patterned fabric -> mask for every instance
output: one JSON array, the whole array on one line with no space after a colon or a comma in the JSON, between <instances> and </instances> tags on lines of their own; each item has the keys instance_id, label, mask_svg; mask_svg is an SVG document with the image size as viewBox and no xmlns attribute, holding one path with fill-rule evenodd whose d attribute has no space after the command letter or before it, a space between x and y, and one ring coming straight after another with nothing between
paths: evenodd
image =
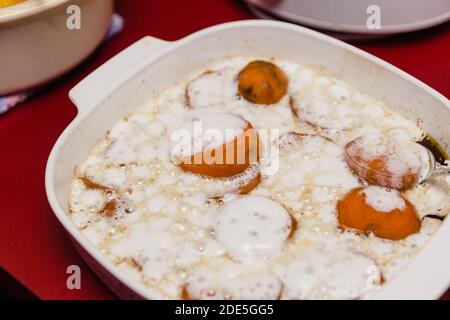
<instances>
[{"instance_id":1,"label":"patterned fabric","mask_svg":"<svg viewBox=\"0 0 450 320\"><path fill-rule=\"evenodd\" d=\"M3 96L0 95L0 115L6 112L12 108L16 106L25 101L36 93L40 89L34 89L32 90L26 90L26 91L9 95ZM105 41L117 34L123 29L124 25L124 21L122 17L117 14L113 14L112 20L110 28L105 39Z\"/></svg>"}]
</instances>

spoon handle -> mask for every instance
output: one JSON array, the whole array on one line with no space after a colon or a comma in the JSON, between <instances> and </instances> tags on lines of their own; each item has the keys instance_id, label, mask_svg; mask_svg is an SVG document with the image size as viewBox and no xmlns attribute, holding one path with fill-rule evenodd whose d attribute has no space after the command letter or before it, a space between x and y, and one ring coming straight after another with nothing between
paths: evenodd
<instances>
[{"instance_id":1,"label":"spoon handle","mask_svg":"<svg viewBox=\"0 0 450 320\"><path fill-rule=\"evenodd\" d=\"M445 175L450 174L450 166L446 165L442 165L438 163L436 163L436 165L435 169L433 173L433 177L435 175Z\"/></svg>"}]
</instances>

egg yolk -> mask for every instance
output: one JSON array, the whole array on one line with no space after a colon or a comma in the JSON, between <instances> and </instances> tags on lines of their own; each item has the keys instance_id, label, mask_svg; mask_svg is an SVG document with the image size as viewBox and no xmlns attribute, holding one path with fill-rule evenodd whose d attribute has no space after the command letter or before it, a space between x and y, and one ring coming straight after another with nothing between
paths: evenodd
<instances>
[{"instance_id":1,"label":"egg yolk","mask_svg":"<svg viewBox=\"0 0 450 320\"><path fill-rule=\"evenodd\" d=\"M287 92L288 84L288 80L285 74L279 67L272 63L264 61L253 61L246 66L238 75L238 87L240 95L252 103L263 105L269 105L279 102Z\"/></svg>"},{"instance_id":2,"label":"egg yolk","mask_svg":"<svg viewBox=\"0 0 450 320\"><path fill-rule=\"evenodd\" d=\"M184 286L181 293L181 300L193 300L190 296L188 291L186 287L187 286Z\"/></svg>"},{"instance_id":3,"label":"egg yolk","mask_svg":"<svg viewBox=\"0 0 450 320\"><path fill-rule=\"evenodd\" d=\"M118 209L120 204L119 201L114 199L114 200L109 201L100 212L101 214L107 217L113 217Z\"/></svg>"},{"instance_id":4,"label":"egg yolk","mask_svg":"<svg viewBox=\"0 0 450 320\"><path fill-rule=\"evenodd\" d=\"M363 146L354 147L356 140L352 140L345 148L345 159L350 168L361 178L367 181L369 184L381 186L392 189L405 190L412 188L418 183L420 176L420 169L409 168L407 162L398 164L403 167L401 172L396 172L390 169L388 164L393 156L388 154L381 154L373 158L367 158L364 154Z\"/></svg>"},{"instance_id":5,"label":"egg yolk","mask_svg":"<svg viewBox=\"0 0 450 320\"><path fill-rule=\"evenodd\" d=\"M341 228L355 230L363 234L367 234L372 232L378 237L393 240L400 240L419 231L421 226L421 222L413 205L404 198L405 205L403 209L395 209L389 212L382 212L378 211L366 202L366 196L363 191L363 188L358 188L353 190L338 202L337 208L338 216L338 221Z\"/></svg>"},{"instance_id":6,"label":"egg yolk","mask_svg":"<svg viewBox=\"0 0 450 320\"><path fill-rule=\"evenodd\" d=\"M81 181L82 181L86 188L95 190L106 191L108 190L108 188L97 183L93 182L93 181L86 177L80 177Z\"/></svg>"},{"instance_id":7,"label":"egg yolk","mask_svg":"<svg viewBox=\"0 0 450 320\"><path fill-rule=\"evenodd\" d=\"M228 178L241 173L248 169L250 165L259 161L260 153L260 146L258 134L252 127L250 123L246 127L241 135L237 136L231 141L216 148L211 150L205 150L200 153L194 154L182 160L179 165L183 170L206 177L215 178ZM246 189L242 192L246 193Z\"/></svg>"}]
</instances>

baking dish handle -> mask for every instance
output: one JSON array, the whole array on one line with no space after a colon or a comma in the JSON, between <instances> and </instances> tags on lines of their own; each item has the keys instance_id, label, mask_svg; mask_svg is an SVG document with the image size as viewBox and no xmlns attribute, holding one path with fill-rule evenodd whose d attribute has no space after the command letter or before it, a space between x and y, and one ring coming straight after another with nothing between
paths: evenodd
<instances>
[{"instance_id":1,"label":"baking dish handle","mask_svg":"<svg viewBox=\"0 0 450 320\"><path fill-rule=\"evenodd\" d=\"M136 42L112 58L97 69L75 86L69 93L69 97L76 106L78 110L78 115L87 111L101 99L102 93L115 84L119 79L123 79L123 75L129 72L144 61L147 61L158 52L170 43L166 41L148 36Z\"/></svg>"}]
</instances>

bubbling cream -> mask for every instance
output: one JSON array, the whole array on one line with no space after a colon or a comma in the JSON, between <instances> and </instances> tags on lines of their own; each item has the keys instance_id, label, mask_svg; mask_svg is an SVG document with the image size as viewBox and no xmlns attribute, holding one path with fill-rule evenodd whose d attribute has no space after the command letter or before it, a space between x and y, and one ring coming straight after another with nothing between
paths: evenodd
<instances>
[{"instance_id":1,"label":"bubbling cream","mask_svg":"<svg viewBox=\"0 0 450 320\"><path fill-rule=\"evenodd\" d=\"M291 61L268 59L282 69L289 81L287 94L275 104L266 106L256 105L239 97L237 79L239 72L250 62L265 57L238 57L221 61L159 91L133 113L118 122L94 148L76 170L69 201L70 217L75 225L97 249L115 265L118 271L161 299L314 299L362 298L367 292L367 285L375 267L388 282L417 254L439 227L441 221L425 216L433 213L444 218L450 210L450 196L441 185L450 186L450 180L433 178L400 194L417 208L418 215L423 220L422 229L404 239L396 241L340 230L337 218L337 203L349 192L366 184L347 166L344 149L348 142L363 136L394 137L409 145L425 134L415 123L394 112L380 100L360 92L355 88L331 75L327 70ZM265 156L238 174L229 177L213 178L185 171L172 161L173 144L170 138L178 128L192 128L195 119L203 119L206 126L222 133L228 129L242 129L248 122L260 133L262 148L278 150L280 154ZM366 203L380 211L383 218L390 216L383 213L402 206L397 192L368 186L365 192ZM403 156L387 164L391 171L405 172L402 161L415 170L420 165L409 150L399 150ZM280 134L263 140L264 130L274 129ZM212 146L229 141L225 134L225 141L210 141ZM188 143L193 145L196 138L194 134Z\"/></svg>"},{"instance_id":2,"label":"bubbling cream","mask_svg":"<svg viewBox=\"0 0 450 320\"><path fill-rule=\"evenodd\" d=\"M277 270L285 286L282 299L353 299L357 298L378 286L381 281L381 273L375 261L361 254L354 252L349 248L343 247L337 244L328 244L328 246L313 246L297 255L289 264L278 266ZM369 279L368 275L373 275Z\"/></svg>"},{"instance_id":3,"label":"bubbling cream","mask_svg":"<svg viewBox=\"0 0 450 320\"><path fill-rule=\"evenodd\" d=\"M209 300L214 299L228 300L233 299L258 300L272 300L277 299L280 295L282 287L281 281L271 272L266 269L257 269L237 263L228 261L222 261L221 265L210 266L202 268L194 272L192 276L188 279L187 290L188 298L195 299Z\"/></svg>"},{"instance_id":4,"label":"bubbling cream","mask_svg":"<svg viewBox=\"0 0 450 320\"><path fill-rule=\"evenodd\" d=\"M230 142L235 138L243 133L249 124L243 119L235 115L221 112L213 112L204 110L200 112L196 111L192 112L187 120L179 127L172 132L172 138L176 140L177 144L173 146L172 150L174 155L186 157L209 149L213 149Z\"/></svg>"},{"instance_id":5,"label":"bubbling cream","mask_svg":"<svg viewBox=\"0 0 450 320\"><path fill-rule=\"evenodd\" d=\"M403 199L398 191L376 186L369 186L360 191L365 195L365 202L370 206L376 210L380 212L391 212L395 210L404 210L406 205L405 200Z\"/></svg>"},{"instance_id":6,"label":"bubbling cream","mask_svg":"<svg viewBox=\"0 0 450 320\"><path fill-rule=\"evenodd\" d=\"M234 258L240 260L255 258L269 258L280 253L292 229L292 221L288 213L280 204L265 197L259 196L248 196L227 203L216 215L215 234L217 239L222 243L229 254Z\"/></svg>"}]
</instances>

